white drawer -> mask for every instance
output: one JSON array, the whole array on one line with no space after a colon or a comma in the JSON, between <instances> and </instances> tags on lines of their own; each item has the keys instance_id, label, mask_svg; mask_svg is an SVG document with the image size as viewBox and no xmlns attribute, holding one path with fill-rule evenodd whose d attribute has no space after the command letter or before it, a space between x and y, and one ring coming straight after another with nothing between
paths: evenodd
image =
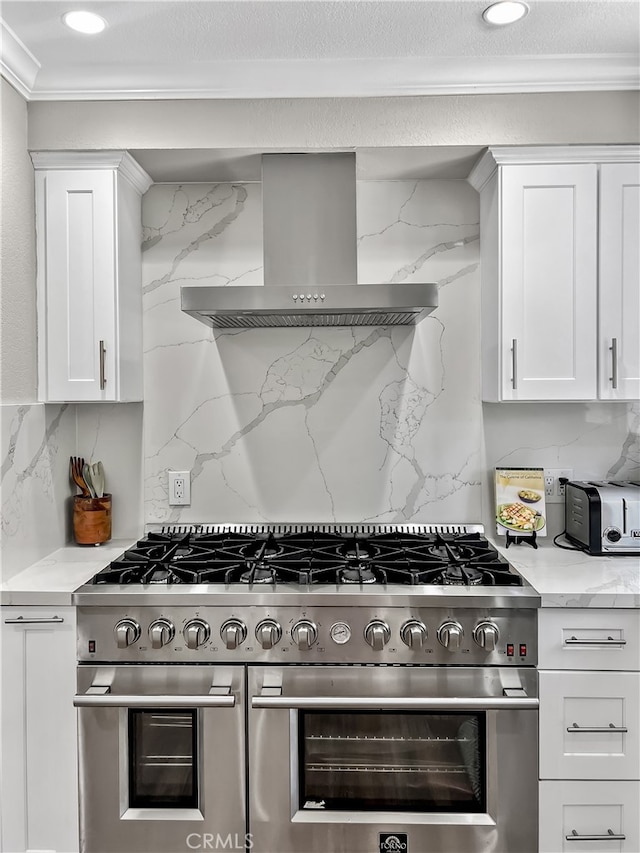
<instances>
[{"instance_id":1,"label":"white drawer","mask_svg":"<svg viewBox=\"0 0 640 853\"><path fill-rule=\"evenodd\" d=\"M640 671L640 610L612 609L578 609L544 608L539 611L538 666L543 669L574 669Z\"/></svg>"},{"instance_id":2,"label":"white drawer","mask_svg":"<svg viewBox=\"0 0 640 853\"><path fill-rule=\"evenodd\" d=\"M540 738L540 779L640 779L640 673L632 673L540 671L539 676L540 706L539 720Z\"/></svg>"},{"instance_id":3,"label":"white drawer","mask_svg":"<svg viewBox=\"0 0 640 853\"><path fill-rule=\"evenodd\" d=\"M640 782L610 782L546 781L540 783L539 853L638 853L640 849Z\"/></svg>"}]
</instances>

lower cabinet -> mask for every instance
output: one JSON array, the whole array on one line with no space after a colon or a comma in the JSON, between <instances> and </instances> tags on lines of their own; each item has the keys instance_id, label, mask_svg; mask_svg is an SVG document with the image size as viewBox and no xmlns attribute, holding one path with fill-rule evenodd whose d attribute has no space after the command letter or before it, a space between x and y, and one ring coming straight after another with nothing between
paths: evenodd
<instances>
[{"instance_id":1,"label":"lower cabinet","mask_svg":"<svg viewBox=\"0 0 640 853\"><path fill-rule=\"evenodd\" d=\"M1 772L0 777L2 810L1 823L1 848L4 853L74 853L79 850L76 715L72 702L75 691L75 612L73 607L11 607L1 607L2 654Z\"/></svg>"},{"instance_id":2,"label":"lower cabinet","mask_svg":"<svg viewBox=\"0 0 640 853\"><path fill-rule=\"evenodd\" d=\"M540 786L540 812L539 853L619 853L638 853L640 849L640 782L612 781L541 781Z\"/></svg>"}]
</instances>

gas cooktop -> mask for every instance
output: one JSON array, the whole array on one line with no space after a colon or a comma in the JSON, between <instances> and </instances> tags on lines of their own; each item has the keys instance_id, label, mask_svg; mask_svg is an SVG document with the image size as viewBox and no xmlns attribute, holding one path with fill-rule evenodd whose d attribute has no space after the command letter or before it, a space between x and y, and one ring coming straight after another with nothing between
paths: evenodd
<instances>
[{"instance_id":1,"label":"gas cooktop","mask_svg":"<svg viewBox=\"0 0 640 853\"><path fill-rule=\"evenodd\" d=\"M338 526L329 530L309 528L258 529L254 532L212 527L170 528L150 533L97 574L90 583L98 585L165 585L184 584L265 585L292 584L305 586L332 585L368 585L513 586L523 586L523 580L475 527L443 525L424 528L417 526L372 529Z\"/></svg>"}]
</instances>

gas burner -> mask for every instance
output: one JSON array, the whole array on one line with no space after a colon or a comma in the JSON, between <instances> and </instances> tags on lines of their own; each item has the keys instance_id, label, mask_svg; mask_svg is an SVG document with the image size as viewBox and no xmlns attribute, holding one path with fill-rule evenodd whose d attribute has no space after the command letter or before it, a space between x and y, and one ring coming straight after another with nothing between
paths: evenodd
<instances>
[{"instance_id":1,"label":"gas burner","mask_svg":"<svg viewBox=\"0 0 640 853\"><path fill-rule=\"evenodd\" d=\"M284 550L272 533L266 540L260 539L250 543L241 549L241 553L247 561L273 559L280 556Z\"/></svg>"},{"instance_id":2,"label":"gas burner","mask_svg":"<svg viewBox=\"0 0 640 853\"><path fill-rule=\"evenodd\" d=\"M432 556L440 560L448 562L454 561L457 562L461 560L468 561L477 555L473 548L460 544L455 543L449 544L442 542L427 547L427 552Z\"/></svg>"},{"instance_id":3,"label":"gas burner","mask_svg":"<svg viewBox=\"0 0 640 853\"><path fill-rule=\"evenodd\" d=\"M365 540L360 540L354 538L341 545L338 549L338 555L350 562L355 560L359 563L364 560L370 560L378 554L378 549L374 546Z\"/></svg>"},{"instance_id":4,"label":"gas burner","mask_svg":"<svg viewBox=\"0 0 640 853\"><path fill-rule=\"evenodd\" d=\"M189 545L180 544L172 554L172 559L178 560L188 558L194 554L194 549L188 546Z\"/></svg>"},{"instance_id":5,"label":"gas burner","mask_svg":"<svg viewBox=\"0 0 640 853\"><path fill-rule=\"evenodd\" d=\"M266 567L253 567L241 574L239 580L243 584L274 584L276 581L276 574L273 569Z\"/></svg>"},{"instance_id":6,"label":"gas burner","mask_svg":"<svg viewBox=\"0 0 640 853\"><path fill-rule=\"evenodd\" d=\"M483 573L469 566L453 565L446 567L441 574L441 583L444 585L453 585L476 586L483 584Z\"/></svg>"},{"instance_id":7,"label":"gas burner","mask_svg":"<svg viewBox=\"0 0 640 853\"><path fill-rule=\"evenodd\" d=\"M360 565L351 565L346 568L338 569L337 580L339 584L375 584L379 581L371 567Z\"/></svg>"}]
</instances>

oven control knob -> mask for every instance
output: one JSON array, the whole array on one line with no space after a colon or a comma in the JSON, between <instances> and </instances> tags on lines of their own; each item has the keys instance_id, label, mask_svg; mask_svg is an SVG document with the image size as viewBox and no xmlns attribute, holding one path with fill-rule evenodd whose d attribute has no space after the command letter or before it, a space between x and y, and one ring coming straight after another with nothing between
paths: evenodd
<instances>
[{"instance_id":1,"label":"oven control knob","mask_svg":"<svg viewBox=\"0 0 640 853\"><path fill-rule=\"evenodd\" d=\"M210 628L207 623L200 619L192 619L186 623L183 630L183 634L187 647L193 650L197 649L206 643L210 636Z\"/></svg>"},{"instance_id":2,"label":"oven control knob","mask_svg":"<svg viewBox=\"0 0 640 853\"><path fill-rule=\"evenodd\" d=\"M607 530L606 535L607 540L613 543L619 542L622 537L621 531L616 528L611 528Z\"/></svg>"},{"instance_id":3,"label":"oven control knob","mask_svg":"<svg viewBox=\"0 0 640 853\"><path fill-rule=\"evenodd\" d=\"M403 642L412 649L421 649L427 637L427 630L425 625L421 622L417 620L410 620L401 627L400 635Z\"/></svg>"},{"instance_id":4,"label":"oven control knob","mask_svg":"<svg viewBox=\"0 0 640 853\"><path fill-rule=\"evenodd\" d=\"M262 648L266 650L274 647L281 640L282 632L280 625L274 619L264 619L256 626L256 637Z\"/></svg>"},{"instance_id":5,"label":"oven control knob","mask_svg":"<svg viewBox=\"0 0 640 853\"><path fill-rule=\"evenodd\" d=\"M444 622L438 629L437 634L438 641L446 648L451 651L455 651L459 649L463 638L463 627L458 623L453 621Z\"/></svg>"},{"instance_id":6,"label":"oven control knob","mask_svg":"<svg viewBox=\"0 0 640 853\"><path fill-rule=\"evenodd\" d=\"M367 642L375 651L381 651L389 641L390 637L390 630L387 624L380 620L372 620L365 628L364 635Z\"/></svg>"},{"instance_id":7,"label":"oven control knob","mask_svg":"<svg viewBox=\"0 0 640 853\"><path fill-rule=\"evenodd\" d=\"M298 647L302 650L309 650L317 640L317 629L315 624L308 620L300 620L291 628L291 637Z\"/></svg>"},{"instance_id":8,"label":"oven control knob","mask_svg":"<svg viewBox=\"0 0 640 853\"><path fill-rule=\"evenodd\" d=\"M243 643L247 635L247 630L245 625L239 619L229 619L221 626L220 635L225 644L226 648L230 650L235 649Z\"/></svg>"},{"instance_id":9,"label":"oven control knob","mask_svg":"<svg viewBox=\"0 0 640 853\"><path fill-rule=\"evenodd\" d=\"M163 618L153 621L150 625L148 631L151 642L152 649L159 649L171 642L175 634L174 626L169 620Z\"/></svg>"},{"instance_id":10,"label":"oven control knob","mask_svg":"<svg viewBox=\"0 0 640 853\"><path fill-rule=\"evenodd\" d=\"M497 645L499 637L499 629L493 622L481 622L474 628L473 637L475 643L488 652L494 651Z\"/></svg>"},{"instance_id":11,"label":"oven control knob","mask_svg":"<svg viewBox=\"0 0 640 853\"><path fill-rule=\"evenodd\" d=\"M135 643L139 638L141 633L139 624L132 619L126 618L119 621L114 628L114 632L118 649L123 649Z\"/></svg>"}]
</instances>

